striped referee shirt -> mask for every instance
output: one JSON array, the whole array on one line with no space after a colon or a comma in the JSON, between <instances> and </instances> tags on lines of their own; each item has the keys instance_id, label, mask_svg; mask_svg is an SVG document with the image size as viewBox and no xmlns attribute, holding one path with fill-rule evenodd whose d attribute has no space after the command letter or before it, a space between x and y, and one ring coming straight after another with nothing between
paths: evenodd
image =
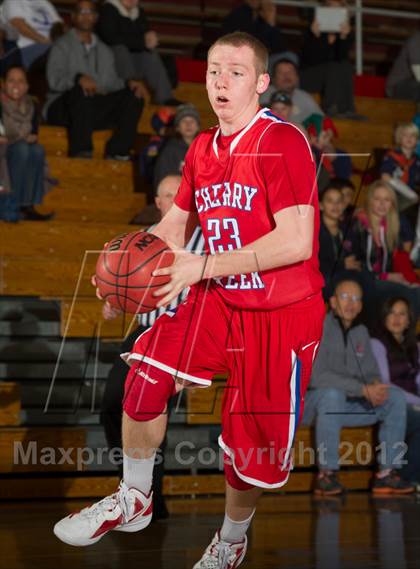
<instances>
[{"instance_id":1,"label":"striped referee shirt","mask_svg":"<svg viewBox=\"0 0 420 569\"><path fill-rule=\"evenodd\" d=\"M175 298L174 298L170 304L148 313L139 315L138 320L139 324L143 327L148 328L152 326L158 317L162 315L167 310L173 309L183 302L187 295L189 289L185 289ZM189 242L185 247L186 250L195 254L201 255L204 250L204 238L202 232L201 227L197 226ZM152 226L146 231L152 231L154 226Z\"/></svg>"}]
</instances>

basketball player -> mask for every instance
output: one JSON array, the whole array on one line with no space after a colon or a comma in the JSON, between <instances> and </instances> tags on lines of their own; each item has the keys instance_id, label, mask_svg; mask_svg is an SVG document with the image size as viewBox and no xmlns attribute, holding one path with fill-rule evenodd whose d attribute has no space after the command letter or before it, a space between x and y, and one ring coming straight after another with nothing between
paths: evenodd
<instances>
[{"instance_id":1,"label":"basketball player","mask_svg":"<svg viewBox=\"0 0 420 569\"><path fill-rule=\"evenodd\" d=\"M153 274L170 275L170 282L156 292L164 306L187 286L192 288L185 302L176 311L165 313L136 343L127 361L131 366L126 380L123 424L124 478L115 494L58 522L53 531L64 542L77 546L93 544L111 530L135 532L150 524L152 508L151 484L155 453L164 436L167 420L165 413L168 398L184 387L208 387L215 373L227 372L229 376L223 404L221 446L225 453L226 509L224 522L194 569L232 569L238 567L246 554L247 532L263 489L281 488L288 480L294 435L302 412L304 395L321 334L324 310L321 292L323 281L318 269L318 235L319 221L314 162L307 141L298 129L276 117L268 109L259 109L258 98L268 88L267 52L257 39L239 31L216 40L208 54L207 87L210 102L219 120L219 127L204 132L195 139L187 154L182 181L173 207L153 231L174 248L183 248L199 218L209 254L201 257L179 250L174 264Z\"/></svg>"}]
</instances>

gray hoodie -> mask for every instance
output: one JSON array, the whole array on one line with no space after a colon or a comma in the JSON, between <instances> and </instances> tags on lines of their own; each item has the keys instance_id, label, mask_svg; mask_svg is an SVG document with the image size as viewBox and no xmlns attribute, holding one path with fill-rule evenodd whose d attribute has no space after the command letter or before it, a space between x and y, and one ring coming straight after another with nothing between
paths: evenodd
<instances>
[{"instance_id":1,"label":"gray hoodie","mask_svg":"<svg viewBox=\"0 0 420 569\"><path fill-rule=\"evenodd\" d=\"M363 325L356 325L350 328L345 336L339 321L331 311L324 320L323 334L318 354L314 364L309 388L338 388L343 389L348 397L362 397L363 386L380 380L380 375L376 360L372 352L370 339L367 328Z\"/></svg>"},{"instance_id":2,"label":"gray hoodie","mask_svg":"<svg viewBox=\"0 0 420 569\"><path fill-rule=\"evenodd\" d=\"M108 94L124 88L125 84L122 78L118 76L116 69L112 50L92 33L93 42L88 49L81 41L75 29L72 29L56 41L50 51L47 66L47 76L49 91L46 104L44 108L44 114L51 103L62 94L74 87L79 75L88 75L95 81L98 87L98 94Z\"/></svg>"}]
</instances>

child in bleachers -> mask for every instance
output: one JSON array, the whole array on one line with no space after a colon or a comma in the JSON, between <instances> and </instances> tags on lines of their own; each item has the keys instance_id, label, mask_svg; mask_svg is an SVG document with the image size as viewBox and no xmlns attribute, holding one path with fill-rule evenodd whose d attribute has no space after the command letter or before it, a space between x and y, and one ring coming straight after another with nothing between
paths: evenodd
<instances>
[{"instance_id":1,"label":"child in bleachers","mask_svg":"<svg viewBox=\"0 0 420 569\"><path fill-rule=\"evenodd\" d=\"M406 123L398 126L395 130L395 139L396 147L386 153L380 168L382 179L389 183L397 193L399 202L399 210L405 209L411 205L418 202L418 194L420 190L420 158L416 153L416 149L419 138L419 128L413 123Z\"/></svg>"},{"instance_id":2,"label":"child in bleachers","mask_svg":"<svg viewBox=\"0 0 420 569\"><path fill-rule=\"evenodd\" d=\"M322 161L323 165L329 173L330 178L335 178L350 179L352 174L352 164L350 156L343 150L335 146L335 141L339 135L336 127L333 121L328 117L316 114L313 114L304 121L303 125L307 130L309 136L309 140L316 158L317 162Z\"/></svg>"},{"instance_id":3,"label":"child in bleachers","mask_svg":"<svg viewBox=\"0 0 420 569\"><path fill-rule=\"evenodd\" d=\"M293 105L291 97L287 93L280 91L275 91L271 97L270 102L270 107L271 111L279 117L287 121L289 121L291 114Z\"/></svg>"},{"instance_id":4,"label":"child in bleachers","mask_svg":"<svg viewBox=\"0 0 420 569\"><path fill-rule=\"evenodd\" d=\"M355 256L348 253L346 249L345 232L345 228L342 223L342 219L345 203L341 190L333 183L331 183L322 193L320 197L320 202L321 218L319 240L319 254L320 270L324 277L326 283L324 296L327 300L331 295L333 291L333 284L345 271L361 271L361 262L356 260Z\"/></svg>"},{"instance_id":5,"label":"child in bleachers","mask_svg":"<svg viewBox=\"0 0 420 569\"><path fill-rule=\"evenodd\" d=\"M168 138L160 151L159 155L156 162L153 182L154 188L157 188L161 180L170 175L177 175L181 174L185 156L191 144L200 131L200 116L195 106L191 104L183 104L178 107L174 119L175 136Z\"/></svg>"},{"instance_id":6,"label":"child in bleachers","mask_svg":"<svg viewBox=\"0 0 420 569\"><path fill-rule=\"evenodd\" d=\"M45 180L45 152L43 147L37 142L38 116L33 100L28 94L29 87L25 70L20 67L11 67L5 74L4 87L1 93L1 105L0 110L1 120L4 130L4 137L7 142L6 158L12 191L3 200L0 212L1 218L7 221L17 221L21 219L36 221L44 221L52 218L52 214L42 214L36 211L34 206L41 204L47 188Z\"/></svg>"}]
</instances>

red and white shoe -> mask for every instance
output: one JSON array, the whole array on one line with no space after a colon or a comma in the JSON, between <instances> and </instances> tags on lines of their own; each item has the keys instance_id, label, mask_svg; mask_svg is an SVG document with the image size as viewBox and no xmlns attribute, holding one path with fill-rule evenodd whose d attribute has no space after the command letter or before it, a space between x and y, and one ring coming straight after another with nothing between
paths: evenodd
<instances>
[{"instance_id":1,"label":"red and white shoe","mask_svg":"<svg viewBox=\"0 0 420 569\"><path fill-rule=\"evenodd\" d=\"M194 565L193 569L236 569L241 563L245 556L247 548L247 539L246 535L241 542L232 544L221 540L219 531L217 531L212 541L206 550L200 561Z\"/></svg>"},{"instance_id":2,"label":"red and white shoe","mask_svg":"<svg viewBox=\"0 0 420 569\"><path fill-rule=\"evenodd\" d=\"M73 513L56 523L53 532L64 543L75 546L85 546L93 544L100 540L105 534L112 530L128 532L135 532L146 528L151 522L153 509L152 492L147 497L141 492L134 488L130 488L122 481L119 486L117 492L86 508L77 513Z\"/></svg>"}]
</instances>

